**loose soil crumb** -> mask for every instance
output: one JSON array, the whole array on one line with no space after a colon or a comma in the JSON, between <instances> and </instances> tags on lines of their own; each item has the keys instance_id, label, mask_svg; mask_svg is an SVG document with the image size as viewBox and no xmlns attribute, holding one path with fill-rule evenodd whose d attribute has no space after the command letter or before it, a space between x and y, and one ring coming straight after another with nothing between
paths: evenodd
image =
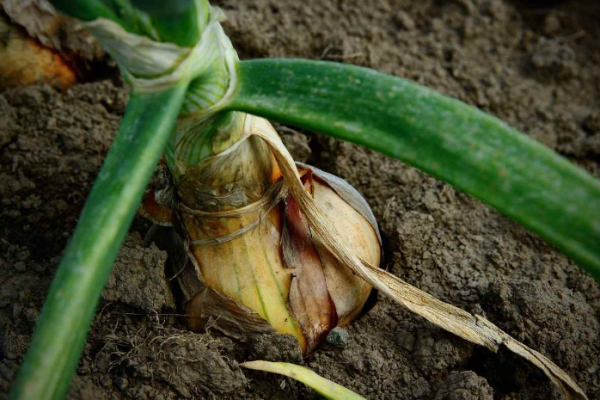
<instances>
[{"instance_id":1,"label":"loose soil crumb","mask_svg":"<svg viewBox=\"0 0 600 400\"><path fill-rule=\"evenodd\" d=\"M248 353L246 358L250 360L258 360L275 361L295 363L302 363L302 351L298 342L293 335L268 334L262 335L255 335L250 338L248 345Z\"/></svg>"},{"instance_id":2,"label":"loose soil crumb","mask_svg":"<svg viewBox=\"0 0 600 400\"><path fill-rule=\"evenodd\" d=\"M496 115L600 177L600 34L600 4L592 0L552 1L501 0L405 1L401 0L296 2L289 0L218 1L230 19L223 25L242 57L299 57L344 62L370 67L427 85ZM169 399L182 398L317 399L315 392L287 378L239 369L239 363L257 358L302 363L314 371L372 399L558 399L562 396L539 370L504 349L495 354L454 337L380 296L373 309L346 330L350 334L343 348L326 343L303 361L290 337L268 335L237 340L221 336L215 329L198 335L186 331L161 274L165 254L140 242L150 224L136 219L100 306L69 394L71 399ZM520 226L459 191L408 166L362 148L290 127L276 126L295 157L347 179L367 197L380 224L385 247L383 267L412 284L449 303L482 314L522 342L548 356L575 379L591 399L600 398L600 286L566 257ZM79 85L63 93L44 86L7 90L0 94L0 387L5 397L26 348L46 292L65 245L122 116L128 95L119 79Z\"/></svg>"},{"instance_id":3,"label":"loose soil crumb","mask_svg":"<svg viewBox=\"0 0 600 400\"><path fill-rule=\"evenodd\" d=\"M465 371L461 372L452 372L438 390L433 400L493 400L493 391L485 379L478 376L473 371Z\"/></svg>"},{"instance_id":4,"label":"loose soil crumb","mask_svg":"<svg viewBox=\"0 0 600 400\"><path fill-rule=\"evenodd\" d=\"M172 293L165 275L165 265L167 258L167 253L158 249L153 242L149 247L144 247L142 239L138 233L134 233L126 238L116 261L111 275L104 289L102 296L104 300L109 302L118 301L129 306L148 312L164 310L175 311L176 307Z\"/></svg>"}]
</instances>

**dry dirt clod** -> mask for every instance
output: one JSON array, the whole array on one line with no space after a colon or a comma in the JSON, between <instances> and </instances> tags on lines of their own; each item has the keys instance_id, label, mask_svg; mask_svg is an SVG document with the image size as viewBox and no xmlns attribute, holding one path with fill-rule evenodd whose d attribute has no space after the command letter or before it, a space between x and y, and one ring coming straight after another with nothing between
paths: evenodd
<instances>
[{"instance_id":1,"label":"dry dirt clod","mask_svg":"<svg viewBox=\"0 0 600 400\"><path fill-rule=\"evenodd\" d=\"M556 40L541 39L531 54L531 62L535 72L535 76L544 80L553 79L571 79L577 72L576 52L567 44Z\"/></svg>"},{"instance_id":2,"label":"dry dirt clod","mask_svg":"<svg viewBox=\"0 0 600 400\"><path fill-rule=\"evenodd\" d=\"M175 302L165 275L165 264L167 257L166 252L159 250L153 243L148 247L143 247L143 241L140 235L136 233L128 236L125 240L116 261L111 275L105 287L102 297L105 301L117 301L136 308L146 312L158 312L162 310L172 312L176 310Z\"/></svg>"},{"instance_id":3,"label":"dry dirt clod","mask_svg":"<svg viewBox=\"0 0 600 400\"><path fill-rule=\"evenodd\" d=\"M493 390L489 385L485 379L470 371L464 371L462 372L452 372L441 385L434 396L434 400L493 400Z\"/></svg>"},{"instance_id":4,"label":"dry dirt clod","mask_svg":"<svg viewBox=\"0 0 600 400\"><path fill-rule=\"evenodd\" d=\"M295 337L291 335L283 335L275 333L274 334L254 335L248 340L248 351L247 360L262 360L278 362L286 362L298 364L302 363L302 351Z\"/></svg>"}]
</instances>

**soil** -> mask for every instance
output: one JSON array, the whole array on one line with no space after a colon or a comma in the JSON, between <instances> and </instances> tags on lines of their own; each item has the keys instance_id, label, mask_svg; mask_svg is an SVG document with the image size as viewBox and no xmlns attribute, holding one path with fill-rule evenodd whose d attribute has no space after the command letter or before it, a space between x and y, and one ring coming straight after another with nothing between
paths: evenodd
<instances>
[{"instance_id":1,"label":"soil","mask_svg":"<svg viewBox=\"0 0 600 400\"><path fill-rule=\"evenodd\" d=\"M230 18L223 25L243 59L263 57L301 57L359 64L413 80L463 100L505 120L600 177L600 25L600 5L597 1L385 0L362 2L344 1L216 0ZM324 345L304 361L292 336L266 335L236 340L212 330L200 335L186 331L163 272L167 254L142 239L151 224L136 218L106 289L69 394L70 399L159 399L192 398L304 399L319 398L313 391L289 379L241 369L238 363L255 358L299 363L371 399L559 399L561 394L539 370L503 349L497 354L454 337L381 296L370 311L347 329L348 339ZM592 400L600 397L600 285L571 261L531 233L472 198L404 164L356 146L283 126L276 126L295 157L347 179L365 195L379 220L386 251L382 266L412 284L449 303L482 314L528 346L543 353L571 375ZM63 93L44 85L0 92L0 392L5 398L29 339L53 273L120 120L129 95L118 77L74 86Z\"/></svg>"}]
</instances>

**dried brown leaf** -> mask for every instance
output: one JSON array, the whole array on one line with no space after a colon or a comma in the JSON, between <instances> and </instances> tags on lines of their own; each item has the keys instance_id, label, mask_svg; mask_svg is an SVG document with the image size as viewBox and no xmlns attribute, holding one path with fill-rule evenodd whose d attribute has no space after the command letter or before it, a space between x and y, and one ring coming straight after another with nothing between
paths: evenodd
<instances>
[{"instance_id":1,"label":"dried brown leaf","mask_svg":"<svg viewBox=\"0 0 600 400\"><path fill-rule=\"evenodd\" d=\"M284 259L286 267L294 270L289 296L289 308L302 327L303 332L307 342L306 353L310 353L326 336L335 326L337 319L331 298L329 294L322 263L310 236L309 227L298 207L293 197L287 197L285 204L285 223L282 244Z\"/></svg>"},{"instance_id":2,"label":"dried brown leaf","mask_svg":"<svg viewBox=\"0 0 600 400\"><path fill-rule=\"evenodd\" d=\"M207 326L211 326L228 335L236 338L240 338L244 335L250 333L269 333L274 332L274 328L263 318L259 314L210 288L206 287L190 300L186 305L186 321L189 329L196 332L201 332L205 330Z\"/></svg>"},{"instance_id":3,"label":"dried brown leaf","mask_svg":"<svg viewBox=\"0 0 600 400\"><path fill-rule=\"evenodd\" d=\"M545 357L517 341L482 317L472 315L454 306L447 304L408 284L392 274L371 265L360 259L343 240L343 235L316 204L312 198L304 189L293 160L285 147L268 122L257 119L254 123L252 133L262 138L271 148L279 165L291 195L295 198L308 221L315 236L319 237L323 244L341 263L395 301L435 324L471 342L485 346L495 352L502 343L512 351L522 356L541 368L552 381L560 388L567 399L587 399L585 393L567 374Z\"/></svg>"}]
</instances>

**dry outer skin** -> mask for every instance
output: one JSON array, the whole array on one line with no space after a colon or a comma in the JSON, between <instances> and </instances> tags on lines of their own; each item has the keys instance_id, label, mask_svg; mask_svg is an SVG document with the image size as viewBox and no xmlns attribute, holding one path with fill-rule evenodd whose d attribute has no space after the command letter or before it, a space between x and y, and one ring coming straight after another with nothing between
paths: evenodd
<instances>
[{"instance_id":1,"label":"dry outer skin","mask_svg":"<svg viewBox=\"0 0 600 400\"><path fill-rule=\"evenodd\" d=\"M90 79L98 79L99 68L106 60L106 53L89 32L77 21L58 13L48 0L0 0L0 20L4 16L31 38L37 43L47 49L53 50L49 53L60 52L60 56L74 72L78 81L86 81ZM0 50L10 42L10 34L3 29ZM31 52L28 57L30 64L33 58L39 58L40 54L33 52L34 47L26 47ZM55 81L46 75L44 82L50 82ZM7 82L11 87L15 86L15 82ZM9 63L2 68L10 68L12 64ZM15 30L11 35L20 35ZM3 56L8 57L4 49ZM61 81L67 83L64 76ZM38 78L44 78L38 74ZM39 64L43 64L40 59ZM24 78L16 76L20 79Z\"/></svg>"},{"instance_id":2,"label":"dry outer skin","mask_svg":"<svg viewBox=\"0 0 600 400\"><path fill-rule=\"evenodd\" d=\"M277 0L220 1L230 19L224 24L242 58L287 56L342 61L371 67L414 80L478 106L503 119L600 176L600 78L599 7L596 1L500 1L466 0L446 1L300 2ZM294 156L347 179L368 199L381 226L386 252L385 267L406 281L447 302L484 316L521 341L549 357L572 376L592 399L600 397L600 289L597 283L561 254L524 229L462 193L403 164L349 144L286 128L281 131ZM0 389L5 394L27 343L45 291L123 111L126 92L109 81L77 86L63 94L41 87L0 92L0 268ZM102 303L71 390L71 398L209 398L292 399L317 398L314 392L286 378L238 369L237 363L257 358L297 362L299 351L288 338L261 337L238 342L211 331L206 336L187 333L171 310L148 312L131 306L123 292L116 301ZM448 334L380 296L379 301L364 317L347 328L351 338L343 349L327 344L304 362L305 366L372 399L560 399L560 395L539 370L505 350L495 354ZM144 234L147 226L138 221L132 229ZM213 377L196 360L213 365Z\"/></svg>"}]
</instances>

